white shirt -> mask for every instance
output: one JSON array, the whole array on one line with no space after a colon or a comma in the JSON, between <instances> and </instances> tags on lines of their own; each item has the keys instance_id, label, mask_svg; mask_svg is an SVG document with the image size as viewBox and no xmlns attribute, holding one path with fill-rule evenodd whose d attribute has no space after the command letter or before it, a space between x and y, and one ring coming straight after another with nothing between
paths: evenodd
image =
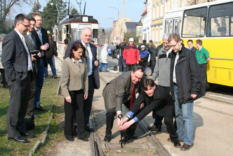
<instances>
[{"instance_id":1,"label":"white shirt","mask_svg":"<svg viewBox=\"0 0 233 156\"><path fill-rule=\"evenodd\" d=\"M16 32L19 36L24 46L27 53L28 61L28 71L32 70L32 65L31 56L29 52L29 50L26 44L24 36L19 32L15 29Z\"/></svg>"},{"instance_id":2,"label":"white shirt","mask_svg":"<svg viewBox=\"0 0 233 156\"><path fill-rule=\"evenodd\" d=\"M179 52L177 52L176 55L174 63L173 74L173 82L176 83L177 83L176 76L176 65L179 58Z\"/></svg>"},{"instance_id":3,"label":"white shirt","mask_svg":"<svg viewBox=\"0 0 233 156\"><path fill-rule=\"evenodd\" d=\"M86 44L82 41L81 41L85 48L87 49L88 55L89 67L88 76L92 75L93 63L92 64L93 60L93 57L91 49L90 44Z\"/></svg>"}]
</instances>

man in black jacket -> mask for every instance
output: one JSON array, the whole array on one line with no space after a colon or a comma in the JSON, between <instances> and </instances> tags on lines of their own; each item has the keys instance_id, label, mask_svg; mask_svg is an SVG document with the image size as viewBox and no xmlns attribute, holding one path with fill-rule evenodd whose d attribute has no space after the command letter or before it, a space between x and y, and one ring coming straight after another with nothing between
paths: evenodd
<instances>
[{"instance_id":1,"label":"man in black jacket","mask_svg":"<svg viewBox=\"0 0 233 156\"><path fill-rule=\"evenodd\" d=\"M40 111L44 111L40 104L40 99L41 91L43 84L44 76L45 64L46 66L45 53L48 48L49 48L47 31L43 28L41 27L42 25L42 17L40 13L35 13L34 12L33 17L36 21L35 25L35 29L36 30L32 31L32 35L35 39L36 47L38 48L35 50L39 50L41 52L41 56L39 60L38 61L38 71L36 81L36 87L35 96L34 107L35 109Z\"/></svg>"},{"instance_id":2,"label":"man in black jacket","mask_svg":"<svg viewBox=\"0 0 233 156\"><path fill-rule=\"evenodd\" d=\"M188 49L183 46L180 36L177 34L171 34L168 39L169 45L173 50L171 58L171 68L170 72L171 76L170 75L171 83L171 92L175 101L175 110L177 129L177 133L180 140L185 141L180 150L187 150L191 148L193 144L194 129L193 122L193 102L198 96L200 89L200 81L198 76L199 72L197 61L194 54Z\"/></svg>"}]
</instances>

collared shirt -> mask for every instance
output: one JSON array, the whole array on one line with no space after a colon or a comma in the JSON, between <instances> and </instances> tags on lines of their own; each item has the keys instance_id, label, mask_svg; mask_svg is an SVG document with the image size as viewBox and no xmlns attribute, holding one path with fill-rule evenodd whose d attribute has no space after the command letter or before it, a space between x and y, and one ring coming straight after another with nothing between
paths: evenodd
<instances>
[{"instance_id":1,"label":"collared shirt","mask_svg":"<svg viewBox=\"0 0 233 156\"><path fill-rule=\"evenodd\" d=\"M89 76L93 74L92 69L93 71L93 62L92 64L93 60L93 57L91 49L90 44L86 44L82 41L81 41L85 48L86 48L88 53L86 53L88 57L89 66L88 75Z\"/></svg>"},{"instance_id":2,"label":"collared shirt","mask_svg":"<svg viewBox=\"0 0 233 156\"><path fill-rule=\"evenodd\" d=\"M41 44L42 45L43 45L43 41L42 37L41 28L37 29L39 28L35 28L36 31L40 40Z\"/></svg>"},{"instance_id":3,"label":"collared shirt","mask_svg":"<svg viewBox=\"0 0 233 156\"><path fill-rule=\"evenodd\" d=\"M26 44L24 36L19 32L15 29L16 32L19 36L22 42L27 53L28 61L28 71L32 70L32 65L31 56L29 52L29 50Z\"/></svg>"},{"instance_id":4,"label":"collared shirt","mask_svg":"<svg viewBox=\"0 0 233 156\"><path fill-rule=\"evenodd\" d=\"M173 82L176 83L177 83L176 76L176 65L179 58L179 52L177 52L176 55L174 63L173 74Z\"/></svg>"}]
</instances>

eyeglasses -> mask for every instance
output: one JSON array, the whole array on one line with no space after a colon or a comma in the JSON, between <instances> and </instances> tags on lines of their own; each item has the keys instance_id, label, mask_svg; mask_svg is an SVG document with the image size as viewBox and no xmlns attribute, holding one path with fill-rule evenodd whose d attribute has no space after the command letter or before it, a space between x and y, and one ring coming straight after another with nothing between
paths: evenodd
<instances>
[{"instance_id":1,"label":"eyeglasses","mask_svg":"<svg viewBox=\"0 0 233 156\"><path fill-rule=\"evenodd\" d=\"M20 23L26 27L30 27L30 25L26 25L22 23Z\"/></svg>"},{"instance_id":2,"label":"eyeglasses","mask_svg":"<svg viewBox=\"0 0 233 156\"><path fill-rule=\"evenodd\" d=\"M168 44L169 47L172 48L176 47L179 43L175 43L177 44Z\"/></svg>"}]
</instances>

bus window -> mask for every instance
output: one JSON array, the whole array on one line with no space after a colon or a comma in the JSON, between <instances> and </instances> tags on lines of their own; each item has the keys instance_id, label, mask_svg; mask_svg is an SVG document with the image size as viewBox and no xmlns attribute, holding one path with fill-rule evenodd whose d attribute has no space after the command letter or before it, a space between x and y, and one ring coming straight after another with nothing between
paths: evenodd
<instances>
[{"instance_id":1,"label":"bus window","mask_svg":"<svg viewBox=\"0 0 233 156\"><path fill-rule=\"evenodd\" d=\"M179 19L174 19L174 33L180 34L181 22L181 20Z\"/></svg>"},{"instance_id":2,"label":"bus window","mask_svg":"<svg viewBox=\"0 0 233 156\"><path fill-rule=\"evenodd\" d=\"M207 8L205 7L201 8L200 8L188 10L184 11L183 27L182 30L182 37L204 37L205 35L206 18L207 16Z\"/></svg>"},{"instance_id":3,"label":"bus window","mask_svg":"<svg viewBox=\"0 0 233 156\"><path fill-rule=\"evenodd\" d=\"M208 28L210 28L208 32L208 36L213 37L226 37L233 36L232 29L232 21L233 11L232 13L233 7L233 3L227 3L225 4L218 5L212 6L210 7L209 12L209 24Z\"/></svg>"},{"instance_id":4,"label":"bus window","mask_svg":"<svg viewBox=\"0 0 233 156\"><path fill-rule=\"evenodd\" d=\"M165 22L165 33L168 34L172 33L173 31L173 19L167 19Z\"/></svg>"}]
</instances>

